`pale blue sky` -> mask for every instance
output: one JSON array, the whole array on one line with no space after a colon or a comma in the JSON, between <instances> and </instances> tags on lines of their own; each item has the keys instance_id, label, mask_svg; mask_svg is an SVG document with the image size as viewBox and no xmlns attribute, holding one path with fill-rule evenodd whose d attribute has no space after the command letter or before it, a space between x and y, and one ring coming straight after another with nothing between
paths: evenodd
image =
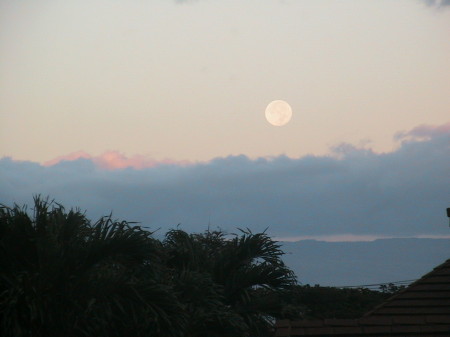
<instances>
[{"instance_id":1,"label":"pale blue sky","mask_svg":"<svg viewBox=\"0 0 450 337\"><path fill-rule=\"evenodd\" d=\"M180 2L168 0L63 0L17 1L1 0L0 5L0 156L43 162L78 151L97 157L106 151L117 151L126 156L141 155L149 160L204 161L217 157L243 154L252 158L285 154L293 159L308 154L322 155L341 142L364 145L379 152L390 151L399 145L392 139L396 132L409 130L421 124L442 125L449 121L450 93L450 9L426 5L426 1L414 0L283 1L269 0L204 0ZM284 99L291 104L294 114L290 124L279 128L269 125L264 118L264 107L273 99Z\"/></svg>"}]
</instances>

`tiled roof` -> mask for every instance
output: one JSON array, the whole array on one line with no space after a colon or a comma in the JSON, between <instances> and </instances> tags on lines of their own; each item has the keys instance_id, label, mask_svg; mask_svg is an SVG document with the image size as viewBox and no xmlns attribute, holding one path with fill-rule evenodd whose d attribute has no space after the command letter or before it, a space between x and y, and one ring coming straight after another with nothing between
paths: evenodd
<instances>
[{"instance_id":1,"label":"tiled roof","mask_svg":"<svg viewBox=\"0 0 450 337\"><path fill-rule=\"evenodd\" d=\"M286 320L277 322L275 336L280 337L315 336L319 337L338 336L370 336L374 337L389 336L450 336L450 258L426 275L366 314L361 319L335 319L292 321Z\"/></svg>"}]
</instances>

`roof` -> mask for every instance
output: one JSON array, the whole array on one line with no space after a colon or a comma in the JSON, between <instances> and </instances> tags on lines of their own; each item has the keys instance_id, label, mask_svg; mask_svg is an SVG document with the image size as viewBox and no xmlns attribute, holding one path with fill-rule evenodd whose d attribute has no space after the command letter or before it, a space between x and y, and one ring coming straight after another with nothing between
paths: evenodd
<instances>
[{"instance_id":1,"label":"roof","mask_svg":"<svg viewBox=\"0 0 450 337\"><path fill-rule=\"evenodd\" d=\"M275 336L280 337L315 336L319 337L338 336L370 336L374 337L383 336L450 336L450 259L449 259L397 294L387 300L359 319L339 319L305 320L293 321L285 320L277 322Z\"/></svg>"}]
</instances>

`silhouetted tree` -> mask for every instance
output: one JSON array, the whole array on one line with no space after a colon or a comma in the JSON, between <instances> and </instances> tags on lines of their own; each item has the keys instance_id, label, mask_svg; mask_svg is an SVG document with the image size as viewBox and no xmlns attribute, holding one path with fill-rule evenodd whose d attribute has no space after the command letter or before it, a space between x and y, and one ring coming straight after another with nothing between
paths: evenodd
<instances>
[{"instance_id":1,"label":"silhouetted tree","mask_svg":"<svg viewBox=\"0 0 450 337\"><path fill-rule=\"evenodd\" d=\"M26 209L15 206L11 208L3 206L0 210L0 318L1 336L141 336L155 334L163 336L182 335L184 320L182 309L171 289L163 280L164 274L159 251L161 245L150 237L150 233L137 226L131 226L126 222L115 222L109 217L104 217L92 225L79 210L65 211L61 205L49 202L36 197L34 201L34 215L30 218Z\"/></svg>"},{"instance_id":2,"label":"silhouetted tree","mask_svg":"<svg viewBox=\"0 0 450 337\"><path fill-rule=\"evenodd\" d=\"M286 308L281 298L295 283L295 275L282 263L280 246L264 233L253 234L248 230L228 237L222 231L208 231L202 234L190 234L178 229L169 231L162 242L153 238L151 233L134 224L112 220L110 216L103 217L93 224L78 210L67 211L59 204L36 197L32 214L24 207L0 207L0 335L5 337L46 336L126 336L195 337L268 336L274 319L286 316Z\"/></svg>"},{"instance_id":3,"label":"silhouetted tree","mask_svg":"<svg viewBox=\"0 0 450 337\"><path fill-rule=\"evenodd\" d=\"M289 298L281 299L297 307L303 307L302 312L303 318L308 319L341 318L358 318L375 307L380 304L396 292L402 289L402 287L397 287L383 288L378 291L365 288L345 288L325 287L317 285L313 286L307 285L295 285L288 294Z\"/></svg>"},{"instance_id":4,"label":"silhouetted tree","mask_svg":"<svg viewBox=\"0 0 450 337\"><path fill-rule=\"evenodd\" d=\"M182 294L182 301L188 302L188 308L190 327L188 336L263 336L269 334L271 324L281 313L282 309L278 303L265 302L263 298L270 298L273 294L281 292L295 283L295 276L284 264L281 259L282 253L279 245L264 233L253 234L249 231L241 231L240 235L234 235L228 239L222 231L208 231L203 234L188 234L180 230L173 230L168 232L164 244L169 257L168 266L174 269L177 275L177 289Z\"/></svg>"}]
</instances>

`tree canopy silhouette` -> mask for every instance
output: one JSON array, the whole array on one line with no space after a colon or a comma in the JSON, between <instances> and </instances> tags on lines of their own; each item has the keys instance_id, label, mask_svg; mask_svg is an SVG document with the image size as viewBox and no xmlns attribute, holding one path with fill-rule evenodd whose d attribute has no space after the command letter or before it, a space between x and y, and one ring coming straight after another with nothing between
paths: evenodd
<instances>
[{"instance_id":1,"label":"tree canopy silhouette","mask_svg":"<svg viewBox=\"0 0 450 337\"><path fill-rule=\"evenodd\" d=\"M398 290L391 288L378 292L365 289L341 289L326 287L299 286L292 271L283 264L281 247L265 233L253 233L249 230L241 230L236 234L228 235L220 230L190 234L180 229L173 229L167 232L163 240L154 239L153 233L133 223L113 220L110 215L92 222L78 209L68 211L60 204L36 196L31 213L26 206L0 207L0 335L5 337L50 336L66 335L73 337L97 336L220 337L246 336L251 337L271 335L271 328L277 318L356 318Z\"/></svg>"},{"instance_id":2,"label":"tree canopy silhouette","mask_svg":"<svg viewBox=\"0 0 450 337\"><path fill-rule=\"evenodd\" d=\"M93 223L79 210L66 211L62 205L35 196L32 215L25 206L0 207L0 332L2 336L150 336L264 336L270 334L270 328L275 319L284 316L283 302L278 300L295 282L295 275L282 263L280 246L264 233L245 231L229 236L220 231L207 231L201 234L190 234L178 229L170 230L163 241L155 239L153 233L127 221L116 221L110 217L103 217Z\"/></svg>"}]
</instances>

